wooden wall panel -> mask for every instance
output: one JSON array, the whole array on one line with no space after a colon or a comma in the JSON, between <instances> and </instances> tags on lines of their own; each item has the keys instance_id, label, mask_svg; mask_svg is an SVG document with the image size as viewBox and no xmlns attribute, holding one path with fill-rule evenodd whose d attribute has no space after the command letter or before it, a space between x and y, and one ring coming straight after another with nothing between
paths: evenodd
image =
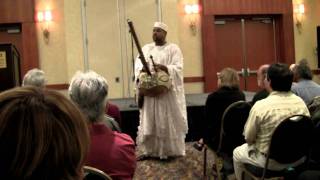
<instances>
[{"instance_id":1,"label":"wooden wall panel","mask_svg":"<svg viewBox=\"0 0 320 180\"><path fill-rule=\"evenodd\" d=\"M207 15L214 14L218 15L227 14L236 14L234 15L243 14L281 14L291 10L287 9L287 4L292 2L290 1L292 0L203 0L203 6L204 14Z\"/></svg>"},{"instance_id":2,"label":"wooden wall panel","mask_svg":"<svg viewBox=\"0 0 320 180\"><path fill-rule=\"evenodd\" d=\"M26 22L30 22L34 21L34 9L35 3L34 5L34 0L1 0L0 3L0 23L7 23Z\"/></svg>"},{"instance_id":3,"label":"wooden wall panel","mask_svg":"<svg viewBox=\"0 0 320 180\"><path fill-rule=\"evenodd\" d=\"M205 92L209 92L213 90L216 86L216 82L214 77L212 73L218 71L215 66L214 62L216 58L215 55L215 37L214 20L216 15L247 15L266 15L276 17L276 21L277 28L279 32L277 39L280 41L276 44L279 46L279 50L278 54L280 61L289 64L294 63L295 56L294 47L293 17L292 1L290 0L200 0L199 2L203 10L201 15L203 55L204 79L205 80L204 89Z\"/></svg>"},{"instance_id":4,"label":"wooden wall panel","mask_svg":"<svg viewBox=\"0 0 320 180\"><path fill-rule=\"evenodd\" d=\"M38 52L37 35L36 26L34 22L29 22L31 23L23 23L22 26L22 42L23 52L23 56L21 64L21 74L23 77L25 73L30 69L37 67L39 67L38 56Z\"/></svg>"},{"instance_id":5,"label":"wooden wall panel","mask_svg":"<svg viewBox=\"0 0 320 180\"><path fill-rule=\"evenodd\" d=\"M35 12L35 0L0 0L0 24L15 23L20 23L22 27L22 32L21 36L22 36L20 44L21 44L20 50L21 60L21 75L23 76L26 72L28 70L35 67L39 67L38 49L37 38L36 24L34 16Z\"/></svg>"}]
</instances>

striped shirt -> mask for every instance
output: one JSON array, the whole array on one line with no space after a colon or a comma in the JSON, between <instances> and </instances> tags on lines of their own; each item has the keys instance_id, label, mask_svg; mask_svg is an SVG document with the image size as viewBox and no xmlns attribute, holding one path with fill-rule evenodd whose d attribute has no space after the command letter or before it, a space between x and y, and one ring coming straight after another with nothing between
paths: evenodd
<instances>
[{"instance_id":1,"label":"striped shirt","mask_svg":"<svg viewBox=\"0 0 320 180\"><path fill-rule=\"evenodd\" d=\"M248 144L253 144L256 149L260 152L266 154L270 143L272 134L275 129L284 119L293 115L301 114L302 115L310 116L309 112L303 100L291 92L282 92L274 91L266 98L257 102L252 108L250 112L249 116L244 128L244 133L243 133Z\"/></svg>"}]
</instances>

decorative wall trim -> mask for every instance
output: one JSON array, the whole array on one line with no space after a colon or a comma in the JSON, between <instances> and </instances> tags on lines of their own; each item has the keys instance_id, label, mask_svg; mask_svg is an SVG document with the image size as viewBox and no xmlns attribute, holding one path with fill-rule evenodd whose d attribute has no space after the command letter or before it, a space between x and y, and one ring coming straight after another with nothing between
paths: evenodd
<instances>
[{"instance_id":1,"label":"decorative wall trim","mask_svg":"<svg viewBox=\"0 0 320 180\"><path fill-rule=\"evenodd\" d=\"M202 76L198 76L200 77L184 77L184 83L191 83L200 82L204 82L205 78Z\"/></svg>"},{"instance_id":2,"label":"decorative wall trim","mask_svg":"<svg viewBox=\"0 0 320 180\"><path fill-rule=\"evenodd\" d=\"M45 88L48 88L58 90L67 90L69 88L69 84L50 84L45 86L47 87ZM184 83L189 83L204 82L204 77L202 76L198 76L200 77L194 76L196 77L184 77Z\"/></svg>"},{"instance_id":3,"label":"decorative wall trim","mask_svg":"<svg viewBox=\"0 0 320 180\"><path fill-rule=\"evenodd\" d=\"M48 84L50 85L46 85L46 88L58 90L67 90L69 88L69 84Z\"/></svg>"},{"instance_id":4,"label":"decorative wall trim","mask_svg":"<svg viewBox=\"0 0 320 180\"><path fill-rule=\"evenodd\" d=\"M320 69L314 69L312 70L313 74L318 75L320 74Z\"/></svg>"}]
</instances>

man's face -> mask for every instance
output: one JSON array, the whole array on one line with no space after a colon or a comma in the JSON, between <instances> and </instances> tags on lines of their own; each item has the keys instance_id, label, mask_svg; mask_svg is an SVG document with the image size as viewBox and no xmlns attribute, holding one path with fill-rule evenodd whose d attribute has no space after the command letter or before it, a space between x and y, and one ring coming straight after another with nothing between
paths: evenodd
<instances>
[{"instance_id":1,"label":"man's face","mask_svg":"<svg viewBox=\"0 0 320 180\"><path fill-rule=\"evenodd\" d=\"M157 43L163 43L165 40L166 36L166 32L160 28L154 27L153 30L153 35L152 37L154 42Z\"/></svg>"}]
</instances>

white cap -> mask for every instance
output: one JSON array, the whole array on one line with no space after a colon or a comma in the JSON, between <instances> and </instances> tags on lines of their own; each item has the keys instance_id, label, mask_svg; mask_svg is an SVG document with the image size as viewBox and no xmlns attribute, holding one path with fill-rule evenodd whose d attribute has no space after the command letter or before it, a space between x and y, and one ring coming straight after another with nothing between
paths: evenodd
<instances>
[{"instance_id":1,"label":"white cap","mask_svg":"<svg viewBox=\"0 0 320 180\"><path fill-rule=\"evenodd\" d=\"M154 25L154 27L161 28L163 30L167 32L168 31L168 27L165 23L161 22L155 22Z\"/></svg>"}]
</instances>

